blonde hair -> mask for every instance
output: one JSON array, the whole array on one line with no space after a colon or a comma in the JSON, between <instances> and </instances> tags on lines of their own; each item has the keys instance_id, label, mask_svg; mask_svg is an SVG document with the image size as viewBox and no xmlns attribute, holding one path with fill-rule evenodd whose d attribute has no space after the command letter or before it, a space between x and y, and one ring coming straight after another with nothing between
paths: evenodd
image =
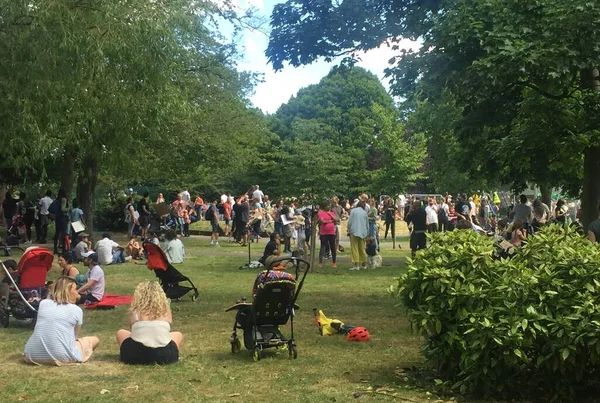
<instances>
[{"instance_id":1,"label":"blonde hair","mask_svg":"<svg viewBox=\"0 0 600 403\"><path fill-rule=\"evenodd\" d=\"M50 295L53 300L58 304L69 304L77 302L73 298L71 291L71 287L76 287L76 281L70 277L65 276L61 276L51 285L50 290Z\"/></svg>"},{"instance_id":2,"label":"blonde hair","mask_svg":"<svg viewBox=\"0 0 600 403\"><path fill-rule=\"evenodd\" d=\"M166 295L157 281L145 281L139 284L138 284L134 292L133 301L130 307L130 312L135 313L146 320L155 320L163 318L169 313L169 304Z\"/></svg>"}]
</instances>

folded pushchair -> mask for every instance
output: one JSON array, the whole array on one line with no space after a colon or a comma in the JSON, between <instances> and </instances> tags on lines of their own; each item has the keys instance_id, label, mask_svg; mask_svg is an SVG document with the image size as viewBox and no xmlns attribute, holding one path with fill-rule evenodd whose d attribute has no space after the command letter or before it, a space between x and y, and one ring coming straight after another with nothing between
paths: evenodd
<instances>
[{"instance_id":1,"label":"folded pushchair","mask_svg":"<svg viewBox=\"0 0 600 403\"><path fill-rule=\"evenodd\" d=\"M3 284L0 288L0 325L5 328L8 327L10 315L19 320L33 319L34 323L37 316L39 302L47 297L48 289L46 282L46 276L52 265L53 259L53 255L48 249L42 248L33 248L26 251L17 265L16 275L12 275L2 261L0 262L7 280L9 284Z\"/></svg>"},{"instance_id":2,"label":"folded pushchair","mask_svg":"<svg viewBox=\"0 0 600 403\"><path fill-rule=\"evenodd\" d=\"M198 290L194 285L190 279L182 274L170 264L164 252L159 246L149 242L143 242L143 248L147 258L147 266L149 270L153 270L159 281L167 297L172 300L178 300L191 291L193 291L192 300L197 301L199 294ZM181 285L180 283L189 283L190 286Z\"/></svg>"},{"instance_id":3,"label":"folded pushchair","mask_svg":"<svg viewBox=\"0 0 600 403\"><path fill-rule=\"evenodd\" d=\"M232 354L241 351L241 342L237 334L237 330L242 329L244 345L247 350L252 350L254 361L259 361L263 356L263 351L268 348L287 347L290 358L296 359L298 354L297 348L295 343L293 322L295 314L295 310L300 308L295 304L310 267L308 262L302 259L294 257L282 257L272 261L268 268L258 275L254 285L254 299L252 303L247 302L243 299L225 311L237 310L236 316L230 341ZM295 269L295 275L282 271L274 270L274 268L291 262ZM279 326L286 324L290 321L290 337L286 338L280 331Z\"/></svg>"}]
</instances>

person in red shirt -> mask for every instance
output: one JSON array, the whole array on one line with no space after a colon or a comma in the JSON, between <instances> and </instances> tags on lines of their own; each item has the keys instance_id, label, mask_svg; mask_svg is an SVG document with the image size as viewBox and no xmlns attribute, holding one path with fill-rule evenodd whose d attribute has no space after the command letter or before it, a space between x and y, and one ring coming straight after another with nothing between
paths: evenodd
<instances>
[{"instance_id":1,"label":"person in red shirt","mask_svg":"<svg viewBox=\"0 0 600 403\"><path fill-rule=\"evenodd\" d=\"M222 204L223 214L223 218L225 222L225 227L224 231L230 242L232 240L231 231L231 217L232 207L229 201L228 197L227 200Z\"/></svg>"},{"instance_id":2,"label":"person in red shirt","mask_svg":"<svg viewBox=\"0 0 600 403\"><path fill-rule=\"evenodd\" d=\"M323 256L326 249L324 245L328 244L331 252L332 262L332 267L337 268L336 257L336 224L338 219L335 213L331 211L331 205L327 204L324 209L319 211L318 216L318 221L320 228L320 233L321 245L319 257L319 267L322 267Z\"/></svg>"}]
</instances>

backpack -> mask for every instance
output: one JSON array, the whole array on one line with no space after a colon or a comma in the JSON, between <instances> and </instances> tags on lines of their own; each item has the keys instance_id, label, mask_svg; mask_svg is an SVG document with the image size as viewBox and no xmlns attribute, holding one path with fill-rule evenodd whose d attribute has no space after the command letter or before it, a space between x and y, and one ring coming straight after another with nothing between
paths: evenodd
<instances>
[{"instance_id":1,"label":"backpack","mask_svg":"<svg viewBox=\"0 0 600 403\"><path fill-rule=\"evenodd\" d=\"M210 221L213 219L214 215L214 207L211 205L205 212L204 218L205 220Z\"/></svg>"},{"instance_id":2,"label":"backpack","mask_svg":"<svg viewBox=\"0 0 600 403\"><path fill-rule=\"evenodd\" d=\"M447 222L448 220L448 216L446 211L445 208L440 207L438 213L438 221L441 222Z\"/></svg>"},{"instance_id":3,"label":"backpack","mask_svg":"<svg viewBox=\"0 0 600 403\"><path fill-rule=\"evenodd\" d=\"M52 214L53 216L57 216L61 214L61 205L60 200L61 199L57 198L49 205L48 210L49 214Z\"/></svg>"}]
</instances>

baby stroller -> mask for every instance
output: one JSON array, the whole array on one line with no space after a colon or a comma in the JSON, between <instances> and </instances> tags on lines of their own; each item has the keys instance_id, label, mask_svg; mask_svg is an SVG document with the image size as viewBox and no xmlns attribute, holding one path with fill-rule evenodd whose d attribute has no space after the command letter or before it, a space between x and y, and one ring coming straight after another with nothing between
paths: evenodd
<instances>
[{"instance_id":1,"label":"baby stroller","mask_svg":"<svg viewBox=\"0 0 600 403\"><path fill-rule=\"evenodd\" d=\"M159 281L167 297L172 300L179 300L190 291L193 291L192 301L197 301L199 294L198 290L189 278L183 275L169 263L164 251L159 246L149 242L143 242L143 248L147 258L147 266L149 270L153 270ZM191 286L184 286L179 283L186 282Z\"/></svg>"},{"instance_id":2,"label":"baby stroller","mask_svg":"<svg viewBox=\"0 0 600 403\"><path fill-rule=\"evenodd\" d=\"M287 347L290 358L296 359L298 354L295 342L293 322L295 310L300 308L295 304L311 265L305 260L293 257L283 257L273 260L269 267L258 275L254 285L254 301L250 304L243 298L225 312L237 310L230 341L232 354L241 351L241 342L237 334L238 329L243 330L244 347L248 350L252 350L254 360L259 361L263 356L263 351L268 348ZM285 265L291 262L295 268L295 275L273 269L281 264ZM290 338L286 338L279 330L279 326L287 324L290 320ZM301 272L304 272L298 284L297 281Z\"/></svg>"},{"instance_id":3,"label":"baby stroller","mask_svg":"<svg viewBox=\"0 0 600 403\"><path fill-rule=\"evenodd\" d=\"M53 255L48 249L42 248L33 248L26 251L17 265L16 275L10 273L7 267L1 261L0 263L10 284L3 284L0 288L0 325L5 328L9 325L9 314L18 320L33 319L34 324L37 317L37 311L41 300L47 297L48 291L46 280L46 276L51 267L53 259Z\"/></svg>"}]
</instances>

